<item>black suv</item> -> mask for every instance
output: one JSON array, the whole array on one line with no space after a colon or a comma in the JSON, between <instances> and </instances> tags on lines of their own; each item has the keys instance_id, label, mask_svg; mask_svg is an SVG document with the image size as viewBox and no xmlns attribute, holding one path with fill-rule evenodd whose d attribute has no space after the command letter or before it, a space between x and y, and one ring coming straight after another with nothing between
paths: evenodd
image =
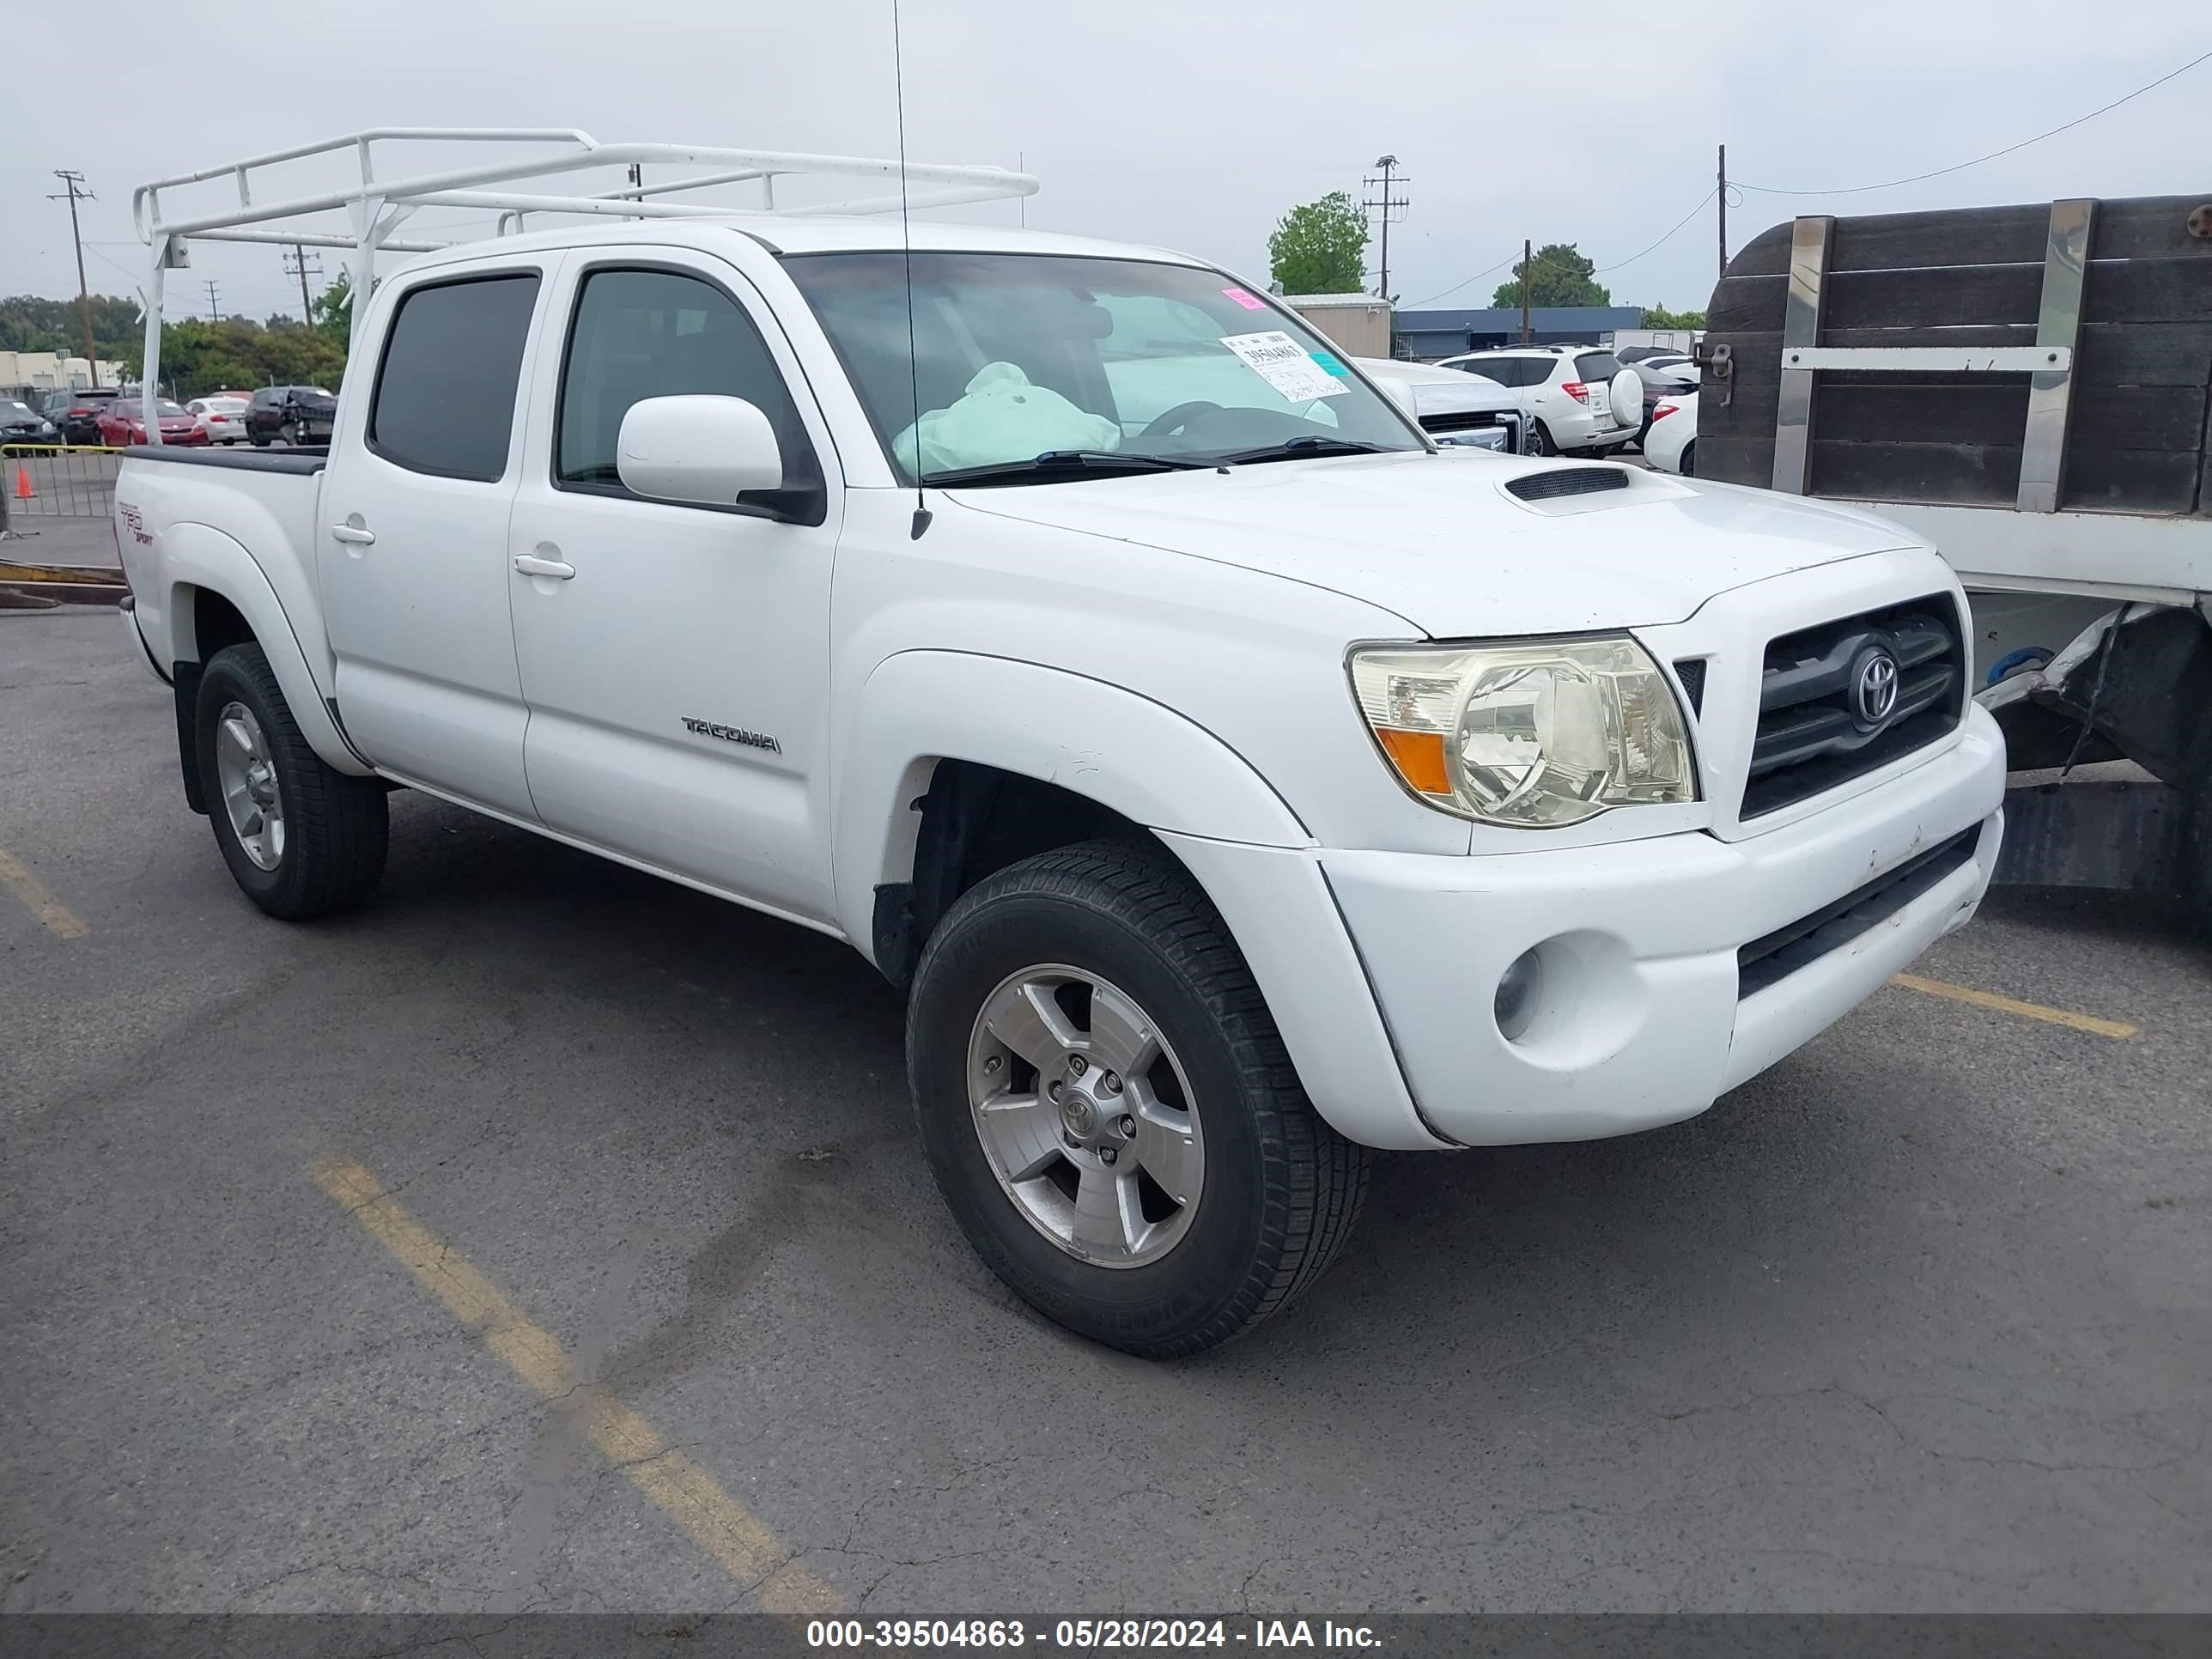
<instances>
[{"instance_id":1,"label":"black suv","mask_svg":"<svg viewBox=\"0 0 2212 1659\"><path fill-rule=\"evenodd\" d=\"M290 445L325 445L330 441L337 399L325 389L309 386L273 386L255 390L246 415L247 437L255 447L265 447L277 438Z\"/></svg>"},{"instance_id":2,"label":"black suv","mask_svg":"<svg viewBox=\"0 0 2212 1659\"><path fill-rule=\"evenodd\" d=\"M103 442L97 420L107 404L123 395L118 387L53 392L46 397L42 413L60 432L59 442L70 445L98 445Z\"/></svg>"}]
</instances>

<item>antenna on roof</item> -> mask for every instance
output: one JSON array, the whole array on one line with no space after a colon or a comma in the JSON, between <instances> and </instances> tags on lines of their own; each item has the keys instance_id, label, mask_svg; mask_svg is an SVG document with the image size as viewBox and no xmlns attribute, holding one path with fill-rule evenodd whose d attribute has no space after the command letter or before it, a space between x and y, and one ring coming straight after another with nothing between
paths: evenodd
<instances>
[{"instance_id":1,"label":"antenna on roof","mask_svg":"<svg viewBox=\"0 0 2212 1659\"><path fill-rule=\"evenodd\" d=\"M922 484L918 358L911 261L911 243L906 137L903 112L902 62L899 0L891 0L893 30L895 88L899 171L902 247L909 351L909 372L913 419L909 430L914 434L916 502L909 538L919 541L933 521Z\"/></svg>"}]
</instances>

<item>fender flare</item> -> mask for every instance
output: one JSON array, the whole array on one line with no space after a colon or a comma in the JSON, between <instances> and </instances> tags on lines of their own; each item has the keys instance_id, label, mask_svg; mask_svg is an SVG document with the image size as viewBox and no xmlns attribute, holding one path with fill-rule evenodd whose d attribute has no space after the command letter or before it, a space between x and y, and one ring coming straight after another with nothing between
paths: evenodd
<instances>
[{"instance_id":1,"label":"fender flare","mask_svg":"<svg viewBox=\"0 0 2212 1659\"><path fill-rule=\"evenodd\" d=\"M187 643L177 621L191 612L183 599L182 588L205 588L228 601L243 617L267 658L293 716L313 749L332 769L356 777L374 775L374 769L352 750L331 714L304 648L271 582L245 545L228 535L207 525L179 522L162 532L161 555L173 651L182 658ZM195 635L189 644L192 660L201 660L195 622Z\"/></svg>"},{"instance_id":2,"label":"fender flare","mask_svg":"<svg viewBox=\"0 0 2212 1659\"><path fill-rule=\"evenodd\" d=\"M994 767L1069 789L1150 829L1194 836L1282 848L1310 847L1314 839L1288 805L1238 753L1188 717L1134 692L1064 670L975 653L917 649L887 657L867 676L834 751L842 755L833 807L836 900L845 933L856 943L871 939L876 886L909 877L920 816L914 809L937 762L953 758Z\"/></svg>"}]
</instances>

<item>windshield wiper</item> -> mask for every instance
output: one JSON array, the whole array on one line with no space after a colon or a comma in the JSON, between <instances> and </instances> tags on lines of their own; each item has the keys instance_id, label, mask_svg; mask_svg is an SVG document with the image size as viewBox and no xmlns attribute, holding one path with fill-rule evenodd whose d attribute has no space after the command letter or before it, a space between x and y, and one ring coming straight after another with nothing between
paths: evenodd
<instances>
[{"instance_id":1,"label":"windshield wiper","mask_svg":"<svg viewBox=\"0 0 2212 1659\"><path fill-rule=\"evenodd\" d=\"M1276 445L1223 453L1211 458L1211 465L1234 465L1303 458L1310 456L1397 453L1397 447L1316 434L1295 436Z\"/></svg>"},{"instance_id":2,"label":"windshield wiper","mask_svg":"<svg viewBox=\"0 0 2212 1659\"><path fill-rule=\"evenodd\" d=\"M1079 450L1048 451L1029 459L926 473L921 481L925 484L943 487L981 483L1069 481L1090 476L1186 470L1208 470L1217 464L1119 452Z\"/></svg>"}]
</instances>

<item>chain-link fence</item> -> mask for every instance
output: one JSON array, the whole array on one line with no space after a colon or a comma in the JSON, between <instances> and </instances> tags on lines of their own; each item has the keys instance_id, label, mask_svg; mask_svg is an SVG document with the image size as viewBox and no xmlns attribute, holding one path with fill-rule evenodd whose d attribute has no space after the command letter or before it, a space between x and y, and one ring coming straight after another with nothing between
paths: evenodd
<instances>
[{"instance_id":1,"label":"chain-link fence","mask_svg":"<svg viewBox=\"0 0 2212 1659\"><path fill-rule=\"evenodd\" d=\"M111 517L115 479L123 450L96 447L10 445L0 452L0 528L23 529L29 520L69 518L102 520Z\"/></svg>"}]
</instances>

